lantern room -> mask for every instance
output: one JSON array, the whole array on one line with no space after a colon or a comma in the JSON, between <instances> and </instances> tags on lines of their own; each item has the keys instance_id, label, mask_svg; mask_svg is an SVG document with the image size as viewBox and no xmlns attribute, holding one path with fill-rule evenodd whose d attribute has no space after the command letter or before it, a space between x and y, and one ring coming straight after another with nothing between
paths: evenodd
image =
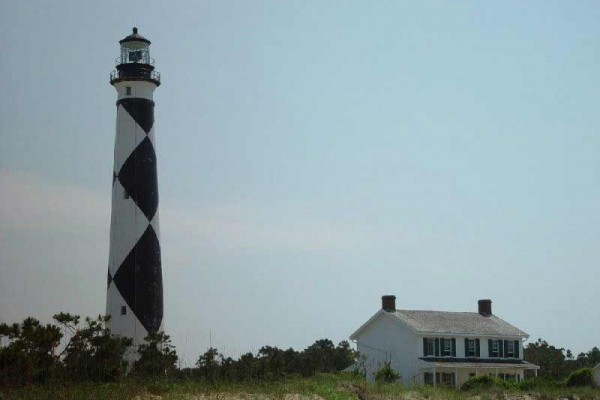
<instances>
[{"instance_id":1,"label":"lantern room","mask_svg":"<svg viewBox=\"0 0 600 400\"><path fill-rule=\"evenodd\" d=\"M123 39L119 42L121 46L121 56L117 63L119 64L132 63L140 63L153 65L153 59L150 58L149 47L151 43L149 40L138 34L138 29L134 26L132 34Z\"/></svg>"},{"instance_id":2,"label":"lantern room","mask_svg":"<svg viewBox=\"0 0 600 400\"><path fill-rule=\"evenodd\" d=\"M149 48L151 42L147 39L138 33L138 29L134 27L132 33L120 41L120 55L116 60L116 70L111 73L111 84L125 80L140 80L152 82L157 86L160 85L160 74L154 70L154 59L151 58Z\"/></svg>"}]
</instances>

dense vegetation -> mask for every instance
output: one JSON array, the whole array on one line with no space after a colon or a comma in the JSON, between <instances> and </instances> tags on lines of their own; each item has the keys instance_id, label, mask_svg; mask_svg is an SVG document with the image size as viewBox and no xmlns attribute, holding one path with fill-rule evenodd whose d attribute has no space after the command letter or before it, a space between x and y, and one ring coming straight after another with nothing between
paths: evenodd
<instances>
[{"instance_id":1,"label":"dense vegetation","mask_svg":"<svg viewBox=\"0 0 600 400\"><path fill-rule=\"evenodd\" d=\"M539 373L539 377L557 380L567 379L568 375L577 370L583 368L591 368L600 363L600 348L594 347L586 353L580 353L575 357L570 350L562 348L557 348L549 344L545 340L539 339L536 342L530 343L524 348L524 358L528 361L541 367Z\"/></svg>"},{"instance_id":2,"label":"dense vegetation","mask_svg":"<svg viewBox=\"0 0 600 400\"><path fill-rule=\"evenodd\" d=\"M555 347L540 339L527 345L524 353L525 359L542 367L538 378L519 383L501 381L490 377L479 377L466 383L460 392L439 388L407 388L398 383L398 375L388 364L377 375L378 384L368 385L357 371L353 374L338 374L355 363L358 355L345 340L336 345L330 339L320 339L302 351L264 346L256 354L246 353L235 360L212 348L199 355L194 368L177 369L178 356L169 336L162 332L148 336L145 342L136 349L132 348L130 339L112 337L108 328L108 317L99 316L95 319L60 313L53 317L54 323L45 325L33 318L28 318L19 324L0 324L0 337L4 346L0 346L0 390L0 398L130 398L134 395L156 392L171 399L187 393L265 393L279 397L284 393L316 394L328 399L399 397L409 391L425 398L465 398L483 391L487 393L526 392L546 393L541 398L569 397L576 393L579 398L600 398L600 391L591 388L591 367L600 362L600 350L596 347L575 357L567 350ZM131 366L125 361L127 352L137 352L137 361Z\"/></svg>"},{"instance_id":3,"label":"dense vegetation","mask_svg":"<svg viewBox=\"0 0 600 400\"><path fill-rule=\"evenodd\" d=\"M235 360L224 356L214 347L199 356L195 368L177 369L178 356L169 336L162 332L149 335L144 344L133 350L130 339L112 337L107 325L108 317L99 316L95 319L86 318L82 325L80 316L61 313L53 317L55 324L42 325L35 318L28 318L20 324L0 324L0 337L8 338L8 344L0 349L0 387L15 387L52 382L115 382L123 379L128 371L130 376L140 378L159 378L201 380L209 383L260 380L277 380L293 375L308 377L321 373L341 371L354 363L357 355L346 340L336 346L330 339L321 339L302 351L296 351L291 348L285 350L269 346L262 347L257 354L247 353ZM126 361L126 352L137 351L137 361L129 367ZM70 339L61 351L57 352L65 331Z\"/></svg>"},{"instance_id":4,"label":"dense vegetation","mask_svg":"<svg viewBox=\"0 0 600 400\"><path fill-rule=\"evenodd\" d=\"M386 400L397 399L420 400L600 400L600 390L588 387L577 387L553 386L534 381L535 385L528 388L522 386L504 388L493 385L473 388L459 391L442 387L418 386L408 387L398 383L369 384L360 376L348 373L320 374L307 378L295 376L273 381L218 382L210 383L200 379L190 380L145 380L129 378L111 383L80 383L60 385L41 385L15 389L0 390L1 400L54 400L58 399L89 400L264 400Z\"/></svg>"}]
</instances>

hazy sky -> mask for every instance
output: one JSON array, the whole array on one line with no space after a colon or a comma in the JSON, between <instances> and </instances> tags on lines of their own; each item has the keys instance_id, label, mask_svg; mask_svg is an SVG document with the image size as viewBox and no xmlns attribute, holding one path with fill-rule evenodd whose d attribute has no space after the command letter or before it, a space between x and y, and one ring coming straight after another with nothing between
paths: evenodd
<instances>
[{"instance_id":1,"label":"hazy sky","mask_svg":"<svg viewBox=\"0 0 600 400\"><path fill-rule=\"evenodd\" d=\"M0 301L0 320L13 322L31 314L45 321L59 310L94 316L105 311L116 94L108 79L119 52L118 43L135 26L152 41L151 52L164 83L155 91L166 328L188 366L211 344L234 356L265 344L302 349L321 337L344 340L379 308L381 294L396 294L398 308L475 311L478 298L492 298L494 313L532 335L577 352L600 346L599 271L600 179L600 4L596 1L501 1L493 2L399 1L213 1L209 2L39 1L0 0Z\"/></svg>"}]
</instances>

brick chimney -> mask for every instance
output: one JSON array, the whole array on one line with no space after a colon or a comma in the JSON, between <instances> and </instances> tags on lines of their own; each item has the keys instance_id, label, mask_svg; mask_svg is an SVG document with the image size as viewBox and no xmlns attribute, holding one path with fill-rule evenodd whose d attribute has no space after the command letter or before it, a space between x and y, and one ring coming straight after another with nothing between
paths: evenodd
<instances>
[{"instance_id":1,"label":"brick chimney","mask_svg":"<svg viewBox=\"0 0 600 400\"><path fill-rule=\"evenodd\" d=\"M385 311L392 312L396 310L395 302L396 298L396 296L392 295L383 295L381 299L382 299L382 309Z\"/></svg>"},{"instance_id":2,"label":"brick chimney","mask_svg":"<svg viewBox=\"0 0 600 400\"><path fill-rule=\"evenodd\" d=\"M492 301L489 299L480 299L482 300L478 300L478 312L483 316L488 317L492 315Z\"/></svg>"}]
</instances>

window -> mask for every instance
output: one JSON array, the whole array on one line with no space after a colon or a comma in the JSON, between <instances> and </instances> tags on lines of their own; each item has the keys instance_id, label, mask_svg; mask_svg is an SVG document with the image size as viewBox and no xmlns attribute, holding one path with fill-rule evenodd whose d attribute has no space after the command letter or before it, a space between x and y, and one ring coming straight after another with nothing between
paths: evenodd
<instances>
[{"instance_id":1,"label":"window","mask_svg":"<svg viewBox=\"0 0 600 400\"><path fill-rule=\"evenodd\" d=\"M505 373L499 373L498 376L499 379L507 381L518 381L518 375Z\"/></svg>"},{"instance_id":2,"label":"window","mask_svg":"<svg viewBox=\"0 0 600 400\"><path fill-rule=\"evenodd\" d=\"M455 377L455 373L445 373L435 372L435 381L436 385L451 387L455 386L454 385ZM424 372L423 380L423 384L433 386L434 384L434 374L431 372Z\"/></svg>"},{"instance_id":3,"label":"window","mask_svg":"<svg viewBox=\"0 0 600 400\"><path fill-rule=\"evenodd\" d=\"M480 357L480 339L473 339L466 338L464 339L465 353L465 357Z\"/></svg>"},{"instance_id":4,"label":"window","mask_svg":"<svg viewBox=\"0 0 600 400\"><path fill-rule=\"evenodd\" d=\"M505 357L511 357L511 358L515 357L515 342L513 341L507 341L507 351Z\"/></svg>"},{"instance_id":5,"label":"window","mask_svg":"<svg viewBox=\"0 0 600 400\"><path fill-rule=\"evenodd\" d=\"M451 339L442 339L443 346L443 350L442 355L445 356L452 356L452 343Z\"/></svg>"},{"instance_id":6,"label":"window","mask_svg":"<svg viewBox=\"0 0 600 400\"><path fill-rule=\"evenodd\" d=\"M424 346L423 353L425 357L430 356L434 356L434 339L432 338L424 338L424 342L423 340Z\"/></svg>"},{"instance_id":7,"label":"window","mask_svg":"<svg viewBox=\"0 0 600 400\"><path fill-rule=\"evenodd\" d=\"M121 315L126 315L126 306L122 306L121 309Z\"/></svg>"},{"instance_id":8,"label":"window","mask_svg":"<svg viewBox=\"0 0 600 400\"><path fill-rule=\"evenodd\" d=\"M126 89L126 95L128 95L128 96L132 94L132 91L130 86L127 86Z\"/></svg>"},{"instance_id":9,"label":"window","mask_svg":"<svg viewBox=\"0 0 600 400\"><path fill-rule=\"evenodd\" d=\"M129 54L129 62L136 62L141 61L143 57L142 50L139 50L135 51L130 51Z\"/></svg>"},{"instance_id":10,"label":"window","mask_svg":"<svg viewBox=\"0 0 600 400\"><path fill-rule=\"evenodd\" d=\"M436 373L436 380L437 384L448 387L453 387L454 385L455 378L455 374L453 373Z\"/></svg>"},{"instance_id":11,"label":"window","mask_svg":"<svg viewBox=\"0 0 600 400\"><path fill-rule=\"evenodd\" d=\"M499 340L492 340L491 343L491 350L490 357L499 357Z\"/></svg>"},{"instance_id":12,"label":"window","mask_svg":"<svg viewBox=\"0 0 600 400\"><path fill-rule=\"evenodd\" d=\"M520 349L518 340L510 340L492 339L488 339L488 353L489 357L494 358L520 358Z\"/></svg>"},{"instance_id":13,"label":"window","mask_svg":"<svg viewBox=\"0 0 600 400\"><path fill-rule=\"evenodd\" d=\"M468 342L468 356L473 357L477 356L476 355L475 350L475 340L473 339L469 339Z\"/></svg>"},{"instance_id":14,"label":"window","mask_svg":"<svg viewBox=\"0 0 600 400\"><path fill-rule=\"evenodd\" d=\"M423 353L424 357L432 356L437 357L456 357L456 338L423 338Z\"/></svg>"},{"instance_id":15,"label":"window","mask_svg":"<svg viewBox=\"0 0 600 400\"><path fill-rule=\"evenodd\" d=\"M433 373L429 372L425 372L424 375L424 384L427 385L433 386Z\"/></svg>"}]
</instances>

